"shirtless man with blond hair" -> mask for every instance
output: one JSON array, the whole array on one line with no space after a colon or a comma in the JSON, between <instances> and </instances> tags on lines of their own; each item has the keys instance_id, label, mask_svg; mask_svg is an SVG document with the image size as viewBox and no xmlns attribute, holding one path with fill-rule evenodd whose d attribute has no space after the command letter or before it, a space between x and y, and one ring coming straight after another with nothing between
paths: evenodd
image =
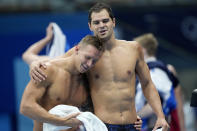
<instances>
[{"instance_id":1,"label":"shirtless man with blond hair","mask_svg":"<svg viewBox=\"0 0 197 131\"><path fill-rule=\"evenodd\" d=\"M55 106L61 104L71 105L79 107L85 102L87 97L87 93L83 83L79 81L81 76L80 74L85 72L93 66L99 58L102 52L102 45L100 41L97 37L88 35L82 39L79 44L78 49L73 52L73 54L68 57L58 59L54 59L47 62L46 61L47 69L43 70L48 77L43 81L39 83L35 83L31 80L25 88L21 102L20 111L22 114L34 120L34 131L42 131L42 127L43 123L50 123L55 125L64 126L69 126L74 128L70 130L75 130L82 123L78 119L74 118L80 113L75 113L68 116L69 117L62 118L48 113L48 111Z\"/></svg>"},{"instance_id":2,"label":"shirtless man with blond hair","mask_svg":"<svg viewBox=\"0 0 197 131\"><path fill-rule=\"evenodd\" d=\"M141 46L135 41L129 41L119 40L115 38L114 32L113 28L115 27L115 19L109 6L103 3L98 3L89 10L89 22L88 22L90 30L94 32L94 35L98 37L102 41L104 48L104 50L101 57L92 69L88 71L88 79L90 84L91 96L93 102L94 110L95 115L101 119L106 125L110 131L117 130L122 130L127 131L135 130L133 125L137 120L137 116L135 108L135 84L136 76L137 74L142 86L143 92L148 101L155 112L157 116L157 120L154 129L155 131L158 127L162 127L164 131L167 131L169 127L162 110L160 99L157 91L155 88L150 76L149 70L144 60L144 57Z\"/></svg>"}]
</instances>

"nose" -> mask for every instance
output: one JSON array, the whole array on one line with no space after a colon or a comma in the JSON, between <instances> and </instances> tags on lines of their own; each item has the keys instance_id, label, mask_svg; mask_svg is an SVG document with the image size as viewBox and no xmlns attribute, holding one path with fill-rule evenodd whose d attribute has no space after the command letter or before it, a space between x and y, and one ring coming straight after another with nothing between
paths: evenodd
<instances>
[{"instance_id":1,"label":"nose","mask_svg":"<svg viewBox=\"0 0 197 131\"><path fill-rule=\"evenodd\" d=\"M100 22L99 25L99 27L104 27L105 24L102 22Z\"/></svg>"}]
</instances>

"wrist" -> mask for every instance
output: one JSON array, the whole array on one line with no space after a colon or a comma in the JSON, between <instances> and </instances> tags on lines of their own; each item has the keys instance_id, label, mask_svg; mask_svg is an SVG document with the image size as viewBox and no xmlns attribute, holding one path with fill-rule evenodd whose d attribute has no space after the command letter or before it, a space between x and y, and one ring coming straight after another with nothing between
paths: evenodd
<instances>
[{"instance_id":1,"label":"wrist","mask_svg":"<svg viewBox=\"0 0 197 131\"><path fill-rule=\"evenodd\" d=\"M53 119L55 120L54 124L58 126L62 126L66 125L66 122L63 118L55 116L54 117Z\"/></svg>"},{"instance_id":2,"label":"wrist","mask_svg":"<svg viewBox=\"0 0 197 131\"><path fill-rule=\"evenodd\" d=\"M162 113L156 116L161 119L165 119L165 115Z\"/></svg>"},{"instance_id":3,"label":"wrist","mask_svg":"<svg viewBox=\"0 0 197 131\"><path fill-rule=\"evenodd\" d=\"M47 43L51 41L52 38L48 36L47 36L43 39L45 39Z\"/></svg>"}]
</instances>

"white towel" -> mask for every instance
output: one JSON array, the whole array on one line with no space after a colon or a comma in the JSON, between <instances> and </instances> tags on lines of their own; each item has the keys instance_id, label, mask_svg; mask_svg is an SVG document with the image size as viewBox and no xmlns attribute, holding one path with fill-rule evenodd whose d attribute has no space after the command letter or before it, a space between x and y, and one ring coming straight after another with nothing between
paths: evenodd
<instances>
[{"instance_id":1,"label":"white towel","mask_svg":"<svg viewBox=\"0 0 197 131\"><path fill-rule=\"evenodd\" d=\"M158 128L160 129L156 129L155 131L162 131L162 128Z\"/></svg>"},{"instance_id":2,"label":"white towel","mask_svg":"<svg viewBox=\"0 0 197 131\"><path fill-rule=\"evenodd\" d=\"M82 127L81 125L78 131L108 131L106 126L105 125L100 119L90 112L81 112L82 113L75 118L79 119L83 124ZM56 106L50 110L49 109L49 113L60 117L65 117L70 114L80 112L79 109L77 107L65 105L58 105ZM58 126L47 123L44 123L43 126L43 131L58 131L68 129L72 127L64 126Z\"/></svg>"},{"instance_id":3,"label":"white towel","mask_svg":"<svg viewBox=\"0 0 197 131\"><path fill-rule=\"evenodd\" d=\"M47 45L46 49L46 53L48 56L53 58L54 57L62 55L65 53L66 40L66 36L65 36L60 28L56 23L52 23L53 29L53 39L50 44Z\"/></svg>"}]
</instances>

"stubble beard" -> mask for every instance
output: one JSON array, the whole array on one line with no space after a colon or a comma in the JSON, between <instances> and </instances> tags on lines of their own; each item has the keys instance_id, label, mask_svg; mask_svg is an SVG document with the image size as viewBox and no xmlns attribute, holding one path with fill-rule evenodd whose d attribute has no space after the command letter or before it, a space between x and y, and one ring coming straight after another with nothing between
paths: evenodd
<instances>
[{"instance_id":1,"label":"stubble beard","mask_svg":"<svg viewBox=\"0 0 197 131\"><path fill-rule=\"evenodd\" d=\"M110 40L110 39L112 35L106 35L108 36L101 38L103 37L96 36L99 38L101 42L105 42L109 40Z\"/></svg>"}]
</instances>

